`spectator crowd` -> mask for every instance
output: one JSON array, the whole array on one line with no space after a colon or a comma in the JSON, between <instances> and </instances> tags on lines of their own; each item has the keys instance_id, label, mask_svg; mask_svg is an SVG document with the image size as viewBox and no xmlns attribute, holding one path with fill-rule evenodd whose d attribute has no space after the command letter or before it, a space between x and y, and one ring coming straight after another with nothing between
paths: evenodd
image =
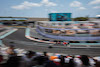
<instances>
[{"instance_id":1,"label":"spectator crowd","mask_svg":"<svg viewBox=\"0 0 100 67\"><path fill-rule=\"evenodd\" d=\"M24 52L21 53L21 51L18 52L13 45L11 45L7 48L4 48L0 47L0 67L100 67L100 57L92 57L85 55L77 55L71 56L73 55L69 55L65 56L67 55L55 54L54 56L50 56L47 52L39 53L33 52L35 51L29 51L31 50Z\"/></svg>"}]
</instances>

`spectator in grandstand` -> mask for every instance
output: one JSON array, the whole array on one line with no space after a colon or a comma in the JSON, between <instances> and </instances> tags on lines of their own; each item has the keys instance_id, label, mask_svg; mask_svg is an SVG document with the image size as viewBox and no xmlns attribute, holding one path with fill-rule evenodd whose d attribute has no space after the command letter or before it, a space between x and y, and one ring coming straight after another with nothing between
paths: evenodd
<instances>
[{"instance_id":1,"label":"spectator in grandstand","mask_svg":"<svg viewBox=\"0 0 100 67\"><path fill-rule=\"evenodd\" d=\"M35 61L37 63L33 66L31 67L44 67L45 66L44 62L45 64L45 57L43 56L39 56L37 57L32 61Z\"/></svg>"},{"instance_id":2,"label":"spectator in grandstand","mask_svg":"<svg viewBox=\"0 0 100 67\"><path fill-rule=\"evenodd\" d=\"M43 52L43 56L48 57L49 57L48 53L47 52Z\"/></svg>"},{"instance_id":3,"label":"spectator in grandstand","mask_svg":"<svg viewBox=\"0 0 100 67\"><path fill-rule=\"evenodd\" d=\"M78 66L76 67L92 67L94 66L90 65L89 59L87 55L81 55L81 58L80 59L82 63Z\"/></svg>"},{"instance_id":4,"label":"spectator in grandstand","mask_svg":"<svg viewBox=\"0 0 100 67\"><path fill-rule=\"evenodd\" d=\"M25 56L22 57L22 61L21 62L20 67L30 67L32 63L32 60L37 56L35 55L36 53L32 51L28 51Z\"/></svg>"},{"instance_id":5,"label":"spectator in grandstand","mask_svg":"<svg viewBox=\"0 0 100 67\"><path fill-rule=\"evenodd\" d=\"M60 66L60 59L59 58L57 59L53 59L53 61L55 64Z\"/></svg>"},{"instance_id":6,"label":"spectator in grandstand","mask_svg":"<svg viewBox=\"0 0 100 67\"><path fill-rule=\"evenodd\" d=\"M17 51L15 51L15 46L14 45L10 45L8 49L6 51L8 55L8 57L17 56Z\"/></svg>"},{"instance_id":7,"label":"spectator in grandstand","mask_svg":"<svg viewBox=\"0 0 100 67\"><path fill-rule=\"evenodd\" d=\"M70 59L70 60L68 64L68 67L76 67L76 63L74 62L74 58Z\"/></svg>"},{"instance_id":8,"label":"spectator in grandstand","mask_svg":"<svg viewBox=\"0 0 100 67\"><path fill-rule=\"evenodd\" d=\"M34 66L32 67L60 67L58 66L52 61L50 61L47 57L43 56L39 56L37 57L33 60L37 61L37 64Z\"/></svg>"},{"instance_id":9,"label":"spectator in grandstand","mask_svg":"<svg viewBox=\"0 0 100 67\"><path fill-rule=\"evenodd\" d=\"M3 57L4 56L0 55L0 63L3 61Z\"/></svg>"},{"instance_id":10,"label":"spectator in grandstand","mask_svg":"<svg viewBox=\"0 0 100 67\"><path fill-rule=\"evenodd\" d=\"M62 54L59 59L60 59L60 63L61 67L64 67L65 63L65 58Z\"/></svg>"},{"instance_id":11,"label":"spectator in grandstand","mask_svg":"<svg viewBox=\"0 0 100 67\"><path fill-rule=\"evenodd\" d=\"M61 66L57 65L52 61L48 60L47 62L46 60L46 64L45 67L59 67Z\"/></svg>"},{"instance_id":12,"label":"spectator in grandstand","mask_svg":"<svg viewBox=\"0 0 100 67\"><path fill-rule=\"evenodd\" d=\"M100 67L100 61L98 61L94 59L94 60L96 63L95 62L95 67Z\"/></svg>"},{"instance_id":13,"label":"spectator in grandstand","mask_svg":"<svg viewBox=\"0 0 100 67\"><path fill-rule=\"evenodd\" d=\"M5 64L5 65L2 66L4 67L19 67L20 63L20 59L21 61L20 57L16 56L13 56L9 57L9 58Z\"/></svg>"}]
</instances>

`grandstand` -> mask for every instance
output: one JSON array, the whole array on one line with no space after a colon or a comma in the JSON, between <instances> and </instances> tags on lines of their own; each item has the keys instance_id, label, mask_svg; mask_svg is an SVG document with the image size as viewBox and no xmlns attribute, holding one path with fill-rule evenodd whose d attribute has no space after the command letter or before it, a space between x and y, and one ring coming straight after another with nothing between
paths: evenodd
<instances>
[{"instance_id":1,"label":"grandstand","mask_svg":"<svg viewBox=\"0 0 100 67\"><path fill-rule=\"evenodd\" d=\"M88 42L87 43L87 44L90 43L100 43L100 36L99 38L100 34L99 35L100 31L100 26L99 22L90 22L88 21L84 22L86 21L82 22L77 22L79 21L75 22L74 21L68 22L47 22L49 21L45 22L44 21L42 22L38 22L36 23L37 27L36 31L43 36L51 38L63 40L68 41L71 43L71 42L76 43L82 43L80 44Z\"/></svg>"}]
</instances>

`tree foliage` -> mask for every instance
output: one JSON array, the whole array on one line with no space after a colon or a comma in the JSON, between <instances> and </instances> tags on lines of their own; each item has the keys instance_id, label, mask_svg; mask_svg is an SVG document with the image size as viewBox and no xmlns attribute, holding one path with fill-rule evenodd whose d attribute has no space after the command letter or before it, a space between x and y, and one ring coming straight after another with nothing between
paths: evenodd
<instances>
[{"instance_id":1,"label":"tree foliage","mask_svg":"<svg viewBox=\"0 0 100 67\"><path fill-rule=\"evenodd\" d=\"M86 21L90 18L86 17L78 17L73 19L75 21Z\"/></svg>"}]
</instances>

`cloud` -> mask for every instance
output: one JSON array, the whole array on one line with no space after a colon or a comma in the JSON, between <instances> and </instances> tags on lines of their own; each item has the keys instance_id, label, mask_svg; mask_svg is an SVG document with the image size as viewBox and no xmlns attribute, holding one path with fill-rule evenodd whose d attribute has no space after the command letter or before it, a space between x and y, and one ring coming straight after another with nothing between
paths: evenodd
<instances>
[{"instance_id":1,"label":"cloud","mask_svg":"<svg viewBox=\"0 0 100 67\"><path fill-rule=\"evenodd\" d=\"M76 7L81 10L85 10L86 8L82 6L82 3L78 1L74 1L69 5L72 7Z\"/></svg>"},{"instance_id":2,"label":"cloud","mask_svg":"<svg viewBox=\"0 0 100 67\"><path fill-rule=\"evenodd\" d=\"M44 5L45 6L57 6L57 4L49 1L50 0L43 0L39 3L36 3L25 1L19 5L12 6L11 8L19 10L28 9L32 7L39 7Z\"/></svg>"},{"instance_id":3,"label":"cloud","mask_svg":"<svg viewBox=\"0 0 100 67\"><path fill-rule=\"evenodd\" d=\"M80 10L85 10L87 8L83 7L79 7Z\"/></svg>"},{"instance_id":4,"label":"cloud","mask_svg":"<svg viewBox=\"0 0 100 67\"><path fill-rule=\"evenodd\" d=\"M94 0L89 3L91 5L96 4L100 4L100 0Z\"/></svg>"},{"instance_id":5,"label":"cloud","mask_svg":"<svg viewBox=\"0 0 100 67\"><path fill-rule=\"evenodd\" d=\"M22 5L18 5L10 7L14 9L19 9L19 10L27 8L26 6Z\"/></svg>"},{"instance_id":6,"label":"cloud","mask_svg":"<svg viewBox=\"0 0 100 67\"><path fill-rule=\"evenodd\" d=\"M78 1L74 1L69 5L72 7L79 7L83 4Z\"/></svg>"},{"instance_id":7,"label":"cloud","mask_svg":"<svg viewBox=\"0 0 100 67\"><path fill-rule=\"evenodd\" d=\"M46 6L57 6L57 4L49 1L50 0L42 0L41 3L42 4Z\"/></svg>"},{"instance_id":8,"label":"cloud","mask_svg":"<svg viewBox=\"0 0 100 67\"><path fill-rule=\"evenodd\" d=\"M10 8L22 10L23 9L28 9L32 7L40 7L41 5L41 4L29 2L27 1L25 1L19 5L13 6Z\"/></svg>"},{"instance_id":9,"label":"cloud","mask_svg":"<svg viewBox=\"0 0 100 67\"><path fill-rule=\"evenodd\" d=\"M92 7L95 9L100 9L100 6L94 6L96 7Z\"/></svg>"}]
</instances>

